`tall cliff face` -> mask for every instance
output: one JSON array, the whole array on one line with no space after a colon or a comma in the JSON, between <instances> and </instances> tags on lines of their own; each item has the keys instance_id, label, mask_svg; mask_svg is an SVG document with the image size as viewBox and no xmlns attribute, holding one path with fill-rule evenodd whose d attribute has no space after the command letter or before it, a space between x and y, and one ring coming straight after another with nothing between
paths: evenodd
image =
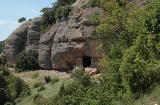
<instances>
[{"instance_id":1,"label":"tall cliff face","mask_svg":"<svg viewBox=\"0 0 160 105\"><path fill-rule=\"evenodd\" d=\"M101 53L96 51L95 46L94 48L91 44L92 41L96 41L91 38L95 31L95 25L90 23L92 22L89 20L89 16L94 13L98 13L97 14L101 12L101 9L97 8L93 8L91 9L86 9L79 12L63 20L58 22L46 33L41 37L40 42L39 63L42 68L47 69L69 69L70 67L70 65L76 65L76 58L83 58L83 56L88 56L95 59L96 60L98 60L103 57Z\"/></svg>"},{"instance_id":2,"label":"tall cliff face","mask_svg":"<svg viewBox=\"0 0 160 105\"><path fill-rule=\"evenodd\" d=\"M94 60L89 60L91 66L95 66L90 62L97 61L102 58L102 53L97 51L95 47L91 44L97 40L93 39L92 36L95 32L95 30L96 24L92 24L89 18L91 14L98 14L102 12L103 11L99 8L87 8L89 9L85 9L77 10L73 11L73 15L71 15L56 22L51 28L51 29L40 37L40 29L41 17L38 17L29 21L28 21L23 24L12 33L8 38L6 42L6 48L5 50L6 54L6 58L10 65L12 67L15 63L15 59L17 54L23 50L38 50L39 52L39 64L42 69L70 69L74 66L72 65L77 65L78 61L77 61L80 57L82 66L84 62L83 58L86 57L93 59Z\"/></svg>"},{"instance_id":3,"label":"tall cliff face","mask_svg":"<svg viewBox=\"0 0 160 105\"><path fill-rule=\"evenodd\" d=\"M40 29L41 17L36 17L38 18L35 18L24 23L20 26L14 31L11 34L7 39L6 41L5 48L5 56L10 66L13 66L15 64L16 56L17 54L23 50L29 51L30 50L37 50L37 52L39 48L38 48L40 37Z\"/></svg>"}]
</instances>

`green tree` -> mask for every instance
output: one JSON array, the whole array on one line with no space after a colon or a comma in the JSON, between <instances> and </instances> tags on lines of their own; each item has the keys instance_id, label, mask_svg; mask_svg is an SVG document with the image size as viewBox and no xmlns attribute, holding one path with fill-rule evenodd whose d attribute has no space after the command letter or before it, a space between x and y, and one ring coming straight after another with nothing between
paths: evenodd
<instances>
[{"instance_id":1,"label":"green tree","mask_svg":"<svg viewBox=\"0 0 160 105\"><path fill-rule=\"evenodd\" d=\"M38 54L34 51L29 51L27 52L23 51L19 53L16 58L16 66L17 68L21 68L25 70L29 70L38 69L39 67L38 58Z\"/></svg>"},{"instance_id":2,"label":"green tree","mask_svg":"<svg viewBox=\"0 0 160 105\"><path fill-rule=\"evenodd\" d=\"M20 23L24 22L25 20L26 22L26 18L25 17L21 17L18 21Z\"/></svg>"},{"instance_id":3,"label":"green tree","mask_svg":"<svg viewBox=\"0 0 160 105\"><path fill-rule=\"evenodd\" d=\"M41 32L44 33L50 29L51 25L55 24L57 19L61 19L63 17L67 17L72 9L70 5L76 1L77 0L57 0L57 2L53 3L53 4L52 8L44 8L40 11L43 12L42 19Z\"/></svg>"}]
</instances>

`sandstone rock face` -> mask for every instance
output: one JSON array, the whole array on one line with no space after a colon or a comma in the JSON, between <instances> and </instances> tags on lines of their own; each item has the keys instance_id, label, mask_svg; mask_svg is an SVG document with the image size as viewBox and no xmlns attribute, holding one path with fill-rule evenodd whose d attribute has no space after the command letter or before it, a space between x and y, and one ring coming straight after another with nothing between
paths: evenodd
<instances>
[{"instance_id":1,"label":"sandstone rock face","mask_svg":"<svg viewBox=\"0 0 160 105\"><path fill-rule=\"evenodd\" d=\"M37 50L40 48L36 47L39 45L40 33L40 25L41 17L37 17L37 18L30 20L24 23L13 32L11 34L6 41L5 48L5 55L6 59L10 66L13 66L15 63L16 55L23 50Z\"/></svg>"},{"instance_id":2,"label":"sandstone rock face","mask_svg":"<svg viewBox=\"0 0 160 105\"><path fill-rule=\"evenodd\" d=\"M81 58L82 67L84 62L86 63L89 62L89 63L85 65L87 67L91 65L94 66L94 61L99 61L102 57L102 53L97 51L95 46L91 43L96 41L97 40L92 37L95 32L95 30L96 24L93 24L90 19L90 15L94 14L98 14L102 12L103 11L99 8L89 8L87 9L81 10L77 11L77 10L73 11L73 15L70 15L69 17L59 20L53 25L49 31L42 35L40 35L40 29L41 17L38 17L24 23L13 32L8 38L6 42L5 51L5 55L8 62L11 67L15 64L16 55L23 50L29 51L30 50L35 50L39 51L39 64L42 69L58 69L56 70L63 69L72 69L74 65L76 65L77 58ZM84 61L83 57L87 57L88 61Z\"/></svg>"},{"instance_id":3,"label":"sandstone rock face","mask_svg":"<svg viewBox=\"0 0 160 105\"><path fill-rule=\"evenodd\" d=\"M76 58L83 58L84 56L88 56L95 59L97 61L102 58L102 54L101 52L97 52L96 48L92 44L93 40L94 42L95 40L91 38L95 31L95 25L90 22L89 17L91 14L100 13L102 10L98 8L89 8L91 9L86 9L77 13L77 14L71 16L65 19L58 22L46 33L40 38L39 55L39 63L41 68L46 69L71 69L73 65L76 65Z\"/></svg>"},{"instance_id":4,"label":"sandstone rock face","mask_svg":"<svg viewBox=\"0 0 160 105\"><path fill-rule=\"evenodd\" d=\"M74 7L80 7L87 3L88 3L89 0L78 0L73 4L71 5Z\"/></svg>"}]
</instances>

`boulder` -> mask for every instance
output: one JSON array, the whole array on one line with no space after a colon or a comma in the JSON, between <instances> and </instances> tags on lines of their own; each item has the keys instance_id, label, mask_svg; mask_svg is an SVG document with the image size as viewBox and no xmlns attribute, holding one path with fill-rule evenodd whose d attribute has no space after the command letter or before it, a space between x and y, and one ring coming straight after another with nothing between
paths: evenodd
<instances>
[{"instance_id":1,"label":"boulder","mask_svg":"<svg viewBox=\"0 0 160 105\"><path fill-rule=\"evenodd\" d=\"M85 73L89 73L95 68L91 68L87 67L86 69L85 67Z\"/></svg>"},{"instance_id":2,"label":"boulder","mask_svg":"<svg viewBox=\"0 0 160 105\"><path fill-rule=\"evenodd\" d=\"M89 74L90 76L91 74L91 76L99 73L99 71L95 68L93 69L92 70Z\"/></svg>"}]
</instances>

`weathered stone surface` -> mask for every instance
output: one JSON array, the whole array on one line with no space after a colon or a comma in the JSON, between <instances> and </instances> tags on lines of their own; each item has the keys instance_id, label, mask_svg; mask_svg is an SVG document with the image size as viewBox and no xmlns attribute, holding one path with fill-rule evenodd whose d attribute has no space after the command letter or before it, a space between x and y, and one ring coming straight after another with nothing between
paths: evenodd
<instances>
[{"instance_id":1,"label":"weathered stone surface","mask_svg":"<svg viewBox=\"0 0 160 105\"><path fill-rule=\"evenodd\" d=\"M99 73L99 71L95 68L93 69L92 70L89 74L91 75L91 76Z\"/></svg>"},{"instance_id":2,"label":"weathered stone surface","mask_svg":"<svg viewBox=\"0 0 160 105\"><path fill-rule=\"evenodd\" d=\"M85 73L90 73L93 69L94 68L90 68L88 67L86 68L85 69Z\"/></svg>"},{"instance_id":3,"label":"weathered stone surface","mask_svg":"<svg viewBox=\"0 0 160 105\"><path fill-rule=\"evenodd\" d=\"M31 20L24 23L13 32L11 34L7 39L6 41L5 48L5 56L10 66L13 66L15 63L16 55L23 50L33 50L37 49L38 51L37 45L34 45L34 40L38 40L39 43L40 35L40 25L41 17L37 17L37 18Z\"/></svg>"},{"instance_id":4,"label":"weathered stone surface","mask_svg":"<svg viewBox=\"0 0 160 105\"><path fill-rule=\"evenodd\" d=\"M74 7L80 7L87 3L88 3L89 0L75 0L77 1L73 4L71 5Z\"/></svg>"},{"instance_id":5,"label":"weathered stone surface","mask_svg":"<svg viewBox=\"0 0 160 105\"><path fill-rule=\"evenodd\" d=\"M91 43L96 41L97 40L92 38L92 37L95 32L95 24L92 24L91 20L89 19L90 15L94 14L98 14L102 12L103 11L99 8L87 8L89 9L74 10L72 15L57 21L51 28L51 29L40 37L40 29L41 17L38 17L24 23L12 33L11 34L8 38L6 42L6 48L5 50L6 54L6 58L10 65L12 67L15 63L16 55L23 50L29 51L30 50L39 50L39 64L42 69L72 69L75 64L76 66L76 58L82 58L85 56L92 58L90 62L91 66L95 66L94 64L94 60L99 61L102 57L102 53L97 51L95 47L95 46ZM82 66L83 64L83 59L82 60Z\"/></svg>"},{"instance_id":6,"label":"weathered stone surface","mask_svg":"<svg viewBox=\"0 0 160 105\"><path fill-rule=\"evenodd\" d=\"M79 11L83 14L78 18L76 20L76 14L71 16L66 19L62 21L57 22L48 32L43 35L42 36L40 40L39 57L39 62L40 66L44 69L71 69L73 65L76 65L76 58L81 58L84 56L88 56L97 60L97 61L102 58L102 53L98 52L97 51L95 47L96 46L92 46L92 42L96 40L91 40L91 38L93 34L95 31L95 26L91 24L88 17L92 14L95 13L100 13L101 9L97 8L92 8L94 9L86 9L82 11Z\"/></svg>"}]
</instances>

